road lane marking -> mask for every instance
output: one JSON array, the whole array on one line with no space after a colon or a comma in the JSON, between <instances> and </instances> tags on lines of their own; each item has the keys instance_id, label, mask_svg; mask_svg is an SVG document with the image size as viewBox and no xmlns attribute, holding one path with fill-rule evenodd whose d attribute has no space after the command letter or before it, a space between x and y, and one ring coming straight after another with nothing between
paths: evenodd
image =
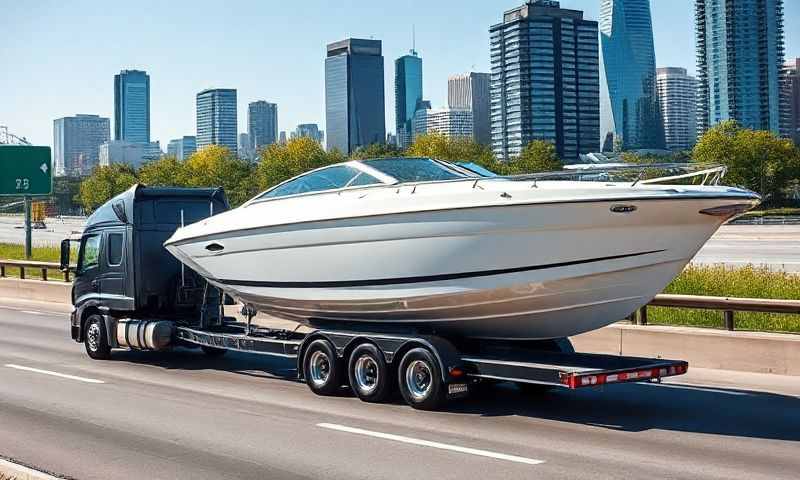
<instances>
[{"instance_id":1,"label":"road lane marking","mask_svg":"<svg viewBox=\"0 0 800 480\"><path fill-rule=\"evenodd\" d=\"M320 423L315 426L323 428L355 434L362 435L414 445L427 447L467 454L532 465L538 465L546 462L541 460L489 451L447 444L391 434L367 430L335 424L325 423Z\"/></svg>"},{"instance_id":2,"label":"road lane marking","mask_svg":"<svg viewBox=\"0 0 800 480\"><path fill-rule=\"evenodd\" d=\"M34 315L40 315L38 316L44 315L48 315L45 313L36 311L24 310L19 310L20 313L22 313Z\"/></svg>"},{"instance_id":3,"label":"road lane marking","mask_svg":"<svg viewBox=\"0 0 800 480\"><path fill-rule=\"evenodd\" d=\"M19 370L26 371L54 376L62 378L74 380L83 382L87 383L100 384L104 384L105 382L101 380L94 379L76 376L40 369L29 367L13 364L5 364L5 367L11 368Z\"/></svg>"}]
</instances>

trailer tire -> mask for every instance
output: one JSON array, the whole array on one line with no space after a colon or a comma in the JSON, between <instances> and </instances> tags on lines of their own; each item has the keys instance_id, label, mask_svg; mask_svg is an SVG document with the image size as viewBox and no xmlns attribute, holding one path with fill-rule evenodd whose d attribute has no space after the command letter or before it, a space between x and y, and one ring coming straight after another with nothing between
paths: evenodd
<instances>
[{"instance_id":1,"label":"trailer tire","mask_svg":"<svg viewBox=\"0 0 800 480\"><path fill-rule=\"evenodd\" d=\"M206 356L211 357L219 357L223 356L227 353L227 349L218 348L207 346L201 346L201 349Z\"/></svg>"},{"instance_id":2,"label":"trailer tire","mask_svg":"<svg viewBox=\"0 0 800 480\"><path fill-rule=\"evenodd\" d=\"M398 373L398 380L400 392L407 404L416 409L423 410L438 410L446 400L446 388L442 378L442 373L438 362L432 353L427 348L414 348L406 353L399 364Z\"/></svg>"},{"instance_id":3,"label":"trailer tire","mask_svg":"<svg viewBox=\"0 0 800 480\"><path fill-rule=\"evenodd\" d=\"M348 375L349 383L353 391L363 402L382 402L391 394L392 380L389 375L391 371L388 367L383 355L376 346L370 343L365 343L356 347L351 353L348 364Z\"/></svg>"},{"instance_id":4,"label":"trailer tire","mask_svg":"<svg viewBox=\"0 0 800 480\"><path fill-rule=\"evenodd\" d=\"M86 324L84 338L84 343L86 351L90 358L97 360L106 360L111 358L111 349L109 343L104 320L101 315L93 314L86 319Z\"/></svg>"},{"instance_id":5,"label":"trailer tire","mask_svg":"<svg viewBox=\"0 0 800 480\"><path fill-rule=\"evenodd\" d=\"M343 382L341 376L343 372L333 347L329 341L322 339L312 341L305 351L302 363L304 377L309 388L317 395L328 396L336 394L339 390Z\"/></svg>"}]
</instances>

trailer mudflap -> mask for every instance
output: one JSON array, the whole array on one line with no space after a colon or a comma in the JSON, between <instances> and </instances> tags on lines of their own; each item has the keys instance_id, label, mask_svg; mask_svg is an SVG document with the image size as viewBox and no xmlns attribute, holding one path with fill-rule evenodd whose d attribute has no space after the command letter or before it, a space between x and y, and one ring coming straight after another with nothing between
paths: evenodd
<instances>
[{"instance_id":1,"label":"trailer mudflap","mask_svg":"<svg viewBox=\"0 0 800 480\"><path fill-rule=\"evenodd\" d=\"M666 377L684 374L688 371L688 363L684 361L596 354L535 351L529 350L506 358L475 356L466 356L461 358L468 367L468 376L478 378L556 386L572 389L618 383L645 381L656 381Z\"/></svg>"}]
</instances>

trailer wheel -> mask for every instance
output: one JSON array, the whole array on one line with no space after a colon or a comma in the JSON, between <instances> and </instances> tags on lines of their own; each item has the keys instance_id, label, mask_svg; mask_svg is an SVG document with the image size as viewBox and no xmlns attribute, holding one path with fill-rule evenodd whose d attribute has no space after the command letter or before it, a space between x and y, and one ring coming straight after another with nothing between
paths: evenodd
<instances>
[{"instance_id":1,"label":"trailer wheel","mask_svg":"<svg viewBox=\"0 0 800 480\"><path fill-rule=\"evenodd\" d=\"M446 391L439 365L431 352L425 348L414 348L405 354L400 363L398 371L398 380L400 391L405 401L415 409L426 410L436 410L446 401Z\"/></svg>"},{"instance_id":2,"label":"trailer wheel","mask_svg":"<svg viewBox=\"0 0 800 480\"><path fill-rule=\"evenodd\" d=\"M331 344L327 340L319 339L313 341L306 350L304 355L302 364L304 377L308 386L315 394L328 396L337 393L342 383L341 378L342 370L339 365L336 354Z\"/></svg>"},{"instance_id":3,"label":"trailer wheel","mask_svg":"<svg viewBox=\"0 0 800 480\"><path fill-rule=\"evenodd\" d=\"M111 349L108 340L104 321L100 315L91 315L87 320L84 342L86 351L90 358L97 360L106 360L110 358L111 354Z\"/></svg>"},{"instance_id":4,"label":"trailer wheel","mask_svg":"<svg viewBox=\"0 0 800 480\"><path fill-rule=\"evenodd\" d=\"M228 350L224 349L206 346L201 346L201 350L202 350L204 354L210 357L220 357L226 354Z\"/></svg>"},{"instance_id":5,"label":"trailer wheel","mask_svg":"<svg viewBox=\"0 0 800 480\"><path fill-rule=\"evenodd\" d=\"M353 349L348 364L348 373L350 386L354 392L362 401L371 402L380 402L385 400L390 394L392 383L389 377L390 371L382 354L377 347L369 343L365 343Z\"/></svg>"}]
</instances>

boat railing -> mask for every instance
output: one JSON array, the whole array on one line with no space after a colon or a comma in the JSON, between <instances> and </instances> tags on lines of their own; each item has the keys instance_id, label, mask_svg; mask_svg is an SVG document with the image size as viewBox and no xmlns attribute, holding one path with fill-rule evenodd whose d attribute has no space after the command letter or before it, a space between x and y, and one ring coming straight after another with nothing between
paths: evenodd
<instances>
[{"instance_id":1,"label":"boat railing","mask_svg":"<svg viewBox=\"0 0 800 480\"><path fill-rule=\"evenodd\" d=\"M601 165L590 165L577 168L567 168L561 171L544 172L503 177L495 177L521 181L568 180L575 181L630 182L634 186L638 184L655 184L668 182L678 184L705 185L719 185L727 172L727 167L723 165L713 164L681 163L657 163L659 164Z\"/></svg>"}]
</instances>

